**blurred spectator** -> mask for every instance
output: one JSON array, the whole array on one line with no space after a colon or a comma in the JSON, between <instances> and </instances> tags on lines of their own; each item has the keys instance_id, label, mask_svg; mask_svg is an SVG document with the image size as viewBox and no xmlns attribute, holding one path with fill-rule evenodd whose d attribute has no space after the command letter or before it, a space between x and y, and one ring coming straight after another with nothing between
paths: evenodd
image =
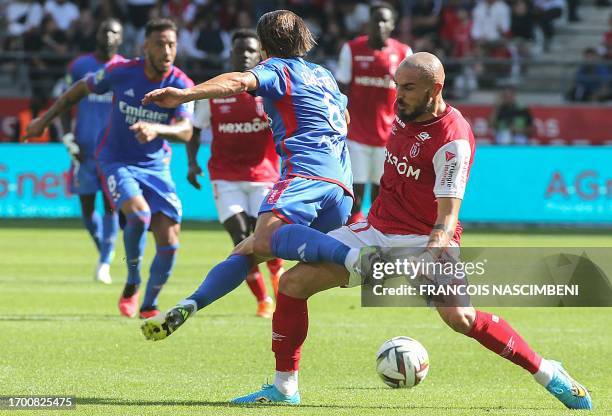
<instances>
[{"instance_id":1,"label":"blurred spectator","mask_svg":"<svg viewBox=\"0 0 612 416\"><path fill-rule=\"evenodd\" d=\"M156 10L157 0L126 0L127 4L127 21L124 27L124 40L120 52L128 56L137 56L142 54L142 45L144 42L144 27L147 21L159 15L158 10Z\"/></svg>"},{"instance_id":2,"label":"blurred spectator","mask_svg":"<svg viewBox=\"0 0 612 416\"><path fill-rule=\"evenodd\" d=\"M442 0L417 0L411 10L411 15L412 35L418 39L425 37L435 38L437 34L439 25L440 14L442 7Z\"/></svg>"},{"instance_id":3,"label":"blurred spectator","mask_svg":"<svg viewBox=\"0 0 612 416\"><path fill-rule=\"evenodd\" d=\"M357 3L349 2L340 2L337 6L342 14L344 26L347 32L347 37L352 37L366 32L366 27L369 20L369 4L361 2Z\"/></svg>"},{"instance_id":4,"label":"blurred spectator","mask_svg":"<svg viewBox=\"0 0 612 416\"><path fill-rule=\"evenodd\" d=\"M128 23L132 25L136 30L142 29L150 18L153 11L156 5L156 0L127 0Z\"/></svg>"},{"instance_id":5,"label":"blurred spectator","mask_svg":"<svg viewBox=\"0 0 612 416\"><path fill-rule=\"evenodd\" d=\"M216 69L221 69L229 57L229 53L231 48L231 35L227 32L222 30L211 9L198 21L198 33L195 42L196 49L204 53L201 59L204 59L207 65Z\"/></svg>"},{"instance_id":6,"label":"blurred spectator","mask_svg":"<svg viewBox=\"0 0 612 416\"><path fill-rule=\"evenodd\" d=\"M512 65L504 61L513 57L511 52L508 48L506 37L510 34L511 16L510 8L503 0L480 0L472 12L472 37L475 42L475 55L480 57L496 59L502 60L502 62L489 62L484 64L477 68L477 72L480 76L480 81L481 85L495 86L500 79L504 79L512 73Z\"/></svg>"},{"instance_id":7,"label":"blurred spectator","mask_svg":"<svg viewBox=\"0 0 612 416\"><path fill-rule=\"evenodd\" d=\"M69 34L70 32L71 26L80 16L79 10L75 4L65 0L47 0L44 7L45 13L52 17L58 29Z\"/></svg>"},{"instance_id":8,"label":"blurred spectator","mask_svg":"<svg viewBox=\"0 0 612 416\"><path fill-rule=\"evenodd\" d=\"M33 96L41 97L45 99L50 96L50 92L56 80L60 78L63 74L68 58L65 54L68 52L68 38L66 33L58 28L53 18L48 14L43 20L41 24L40 30L26 37L24 46L26 51L41 53L43 54L33 54L29 61L29 78Z\"/></svg>"},{"instance_id":9,"label":"blurred spectator","mask_svg":"<svg viewBox=\"0 0 612 416\"><path fill-rule=\"evenodd\" d=\"M562 16L562 10L564 6L563 0L535 0L534 2L536 19L544 35L544 43L543 47L545 51L550 50L552 40L555 33L554 21Z\"/></svg>"},{"instance_id":10,"label":"blurred spectator","mask_svg":"<svg viewBox=\"0 0 612 416\"><path fill-rule=\"evenodd\" d=\"M512 3L511 24L510 30L514 39L518 39L522 42L531 42L534 38L534 14L532 4L526 0L516 0Z\"/></svg>"},{"instance_id":11,"label":"blurred spectator","mask_svg":"<svg viewBox=\"0 0 612 416\"><path fill-rule=\"evenodd\" d=\"M574 84L568 93L568 99L571 101L583 102L592 101L592 102L603 101L612 98L611 86L612 80L612 74L609 69L604 63L600 62L601 59L595 48L586 48L583 52L583 58L584 62L578 69L575 76Z\"/></svg>"},{"instance_id":12,"label":"blurred spectator","mask_svg":"<svg viewBox=\"0 0 612 416\"><path fill-rule=\"evenodd\" d=\"M477 41L486 43L499 41L509 32L511 23L509 6L503 0L479 0L472 13L473 24L472 29L472 38Z\"/></svg>"},{"instance_id":13,"label":"blurred spectator","mask_svg":"<svg viewBox=\"0 0 612 416\"><path fill-rule=\"evenodd\" d=\"M94 16L96 20L96 27L98 27L103 21L111 18L115 18L121 22L127 21L127 16L126 9L124 3L119 0L100 0L97 5L94 12Z\"/></svg>"},{"instance_id":14,"label":"blurred spectator","mask_svg":"<svg viewBox=\"0 0 612 416\"><path fill-rule=\"evenodd\" d=\"M449 0L447 5L443 7L440 16L440 25L439 38L447 54L452 57L459 58L469 56L472 52L472 41L471 37L472 27L472 23L468 11L460 5L460 0Z\"/></svg>"},{"instance_id":15,"label":"blurred spectator","mask_svg":"<svg viewBox=\"0 0 612 416\"><path fill-rule=\"evenodd\" d=\"M529 143L529 138L533 135L534 131L533 117L529 109L520 105L517 101L514 89L510 88L506 88L500 94L498 98L498 102L492 113L490 123L494 131L494 135L496 144L508 145L512 144L523 145Z\"/></svg>"},{"instance_id":16,"label":"blurred spectator","mask_svg":"<svg viewBox=\"0 0 612 416\"><path fill-rule=\"evenodd\" d=\"M9 50L18 50L23 48L23 36L33 30L38 28L43 18L43 8L39 3L33 0L18 1L10 2L6 8L7 38L4 45L4 49Z\"/></svg>"},{"instance_id":17,"label":"blurred spectator","mask_svg":"<svg viewBox=\"0 0 612 416\"><path fill-rule=\"evenodd\" d=\"M186 0L167 0L162 7L162 15L172 20L180 27L190 26L192 24L196 14L197 6L194 1Z\"/></svg>"},{"instance_id":18,"label":"blurred spectator","mask_svg":"<svg viewBox=\"0 0 612 416\"><path fill-rule=\"evenodd\" d=\"M577 13L580 0L567 0L568 21L571 22L577 22L581 21Z\"/></svg>"},{"instance_id":19,"label":"blurred spectator","mask_svg":"<svg viewBox=\"0 0 612 416\"><path fill-rule=\"evenodd\" d=\"M602 54L603 59L612 61L612 13L609 14L608 22L609 30L603 34L603 42L601 56Z\"/></svg>"},{"instance_id":20,"label":"blurred spectator","mask_svg":"<svg viewBox=\"0 0 612 416\"><path fill-rule=\"evenodd\" d=\"M96 29L97 25L92 13L89 9L82 9L80 13L80 17L75 24L73 39L71 46L78 52L92 52L96 47Z\"/></svg>"}]
</instances>

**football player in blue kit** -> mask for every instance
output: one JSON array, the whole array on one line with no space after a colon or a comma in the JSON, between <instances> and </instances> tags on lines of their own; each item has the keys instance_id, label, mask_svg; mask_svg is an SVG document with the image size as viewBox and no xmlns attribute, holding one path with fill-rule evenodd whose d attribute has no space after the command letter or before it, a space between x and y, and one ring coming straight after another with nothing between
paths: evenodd
<instances>
[{"instance_id":1,"label":"football player in blue kit","mask_svg":"<svg viewBox=\"0 0 612 416\"><path fill-rule=\"evenodd\" d=\"M99 258L94 277L98 281L107 284L111 284L110 265L114 251L116 237L119 226L117 213L113 211L111 203L103 194L104 206L104 214L101 218L95 208L96 195L102 188L94 158L94 152L99 133L104 129L111 111L113 95L109 92L103 95L89 94L76 105L76 113L73 133L71 127L71 118L69 112L64 113L63 121L65 134L62 139L71 157L70 180L70 192L79 196L83 223L94 241L99 253ZM117 50L122 41L122 25L117 19L107 19L100 24L96 36L97 45L94 52L80 55L69 64L66 79L66 86L70 87L89 73L94 73L110 64L125 60L122 56L117 54Z\"/></svg>"},{"instance_id":2,"label":"football player in blue kit","mask_svg":"<svg viewBox=\"0 0 612 416\"><path fill-rule=\"evenodd\" d=\"M162 107L172 108L197 99L209 99L230 96L248 91L255 95L263 97L265 110L271 119L271 126L276 148L282 162L280 179L261 204L254 234L239 244L228 258L214 267L196 291L167 312L145 321L141 328L146 338L154 340L164 339L182 325L188 317L233 290L244 281L249 271L254 265L271 258L299 258L302 251L307 250L305 242L343 225L348 218L353 203L351 166L346 144L348 114L346 110L347 98L341 93L333 76L327 69L307 61L302 58L315 44L313 37L301 18L286 9L263 14L258 23L257 31L261 44L263 62L248 71L223 74L189 89L164 88L145 94L144 104L154 103ZM346 253L329 254L345 258ZM279 306L284 299L278 299Z\"/></svg>"},{"instance_id":3,"label":"football player in blue kit","mask_svg":"<svg viewBox=\"0 0 612 416\"><path fill-rule=\"evenodd\" d=\"M152 229L156 244L156 253L150 268L150 275L140 311L141 319L157 315L157 297L172 271L178 246L182 208L171 177L169 165L171 150L166 139L186 142L191 138L193 105L186 104L170 109L151 104L143 105L140 100L147 92L164 87L187 88L193 86L193 82L179 69L173 65L177 49L177 27L169 19L155 19L148 22L145 29L144 57L108 65L75 84L57 100L47 113L31 122L27 131L27 135L36 135L43 131L53 118L64 112L90 93L102 94L112 91L114 96L111 115L105 128L101 133L95 153L96 164L107 196L125 217L124 240L128 273L127 281L119 301L121 315L132 317L138 312L141 261L144 252L147 229Z\"/></svg>"}]
</instances>

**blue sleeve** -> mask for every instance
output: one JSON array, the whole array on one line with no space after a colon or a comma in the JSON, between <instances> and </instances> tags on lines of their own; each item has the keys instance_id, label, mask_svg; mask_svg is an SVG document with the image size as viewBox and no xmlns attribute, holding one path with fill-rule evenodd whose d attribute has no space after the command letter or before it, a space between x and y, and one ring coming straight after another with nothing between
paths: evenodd
<instances>
[{"instance_id":1,"label":"blue sleeve","mask_svg":"<svg viewBox=\"0 0 612 416\"><path fill-rule=\"evenodd\" d=\"M191 102L183 103L178 106L175 111L175 117L179 118L185 118L193 121L194 109L195 104L192 100ZM176 84L177 88L183 89L193 87L194 83L191 79L186 76L180 78Z\"/></svg>"},{"instance_id":2,"label":"blue sleeve","mask_svg":"<svg viewBox=\"0 0 612 416\"><path fill-rule=\"evenodd\" d=\"M340 94L340 98L341 108L343 111L346 110L348 103L348 98L345 94L341 93L338 94Z\"/></svg>"},{"instance_id":3,"label":"blue sleeve","mask_svg":"<svg viewBox=\"0 0 612 416\"><path fill-rule=\"evenodd\" d=\"M73 62L69 64L68 71L65 78L65 86L68 87L72 86L72 84L80 79L78 72L79 72L77 67L78 65L78 61L73 61Z\"/></svg>"},{"instance_id":4,"label":"blue sleeve","mask_svg":"<svg viewBox=\"0 0 612 416\"><path fill-rule=\"evenodd\" d=\"M248 71L254 74L258 81L258 87L255 93L258 96L273 99L278 99L285 95L285 88L286 84L283 79L281 83L281 71L273 65L268 62L263 62Z\"/></svg>"},{"instance_id":5,"label":"blue sleeve","mask_svg":"<svg viewBox=\"0 0 612 416\"><path fill-rule=\"evenodd\" d=\"M111 64L95 72L88 74L85 78L90 91L96 94L103 94L111 90L115 77L117 71L114 66Z\"/></svg>"}]
</instances>

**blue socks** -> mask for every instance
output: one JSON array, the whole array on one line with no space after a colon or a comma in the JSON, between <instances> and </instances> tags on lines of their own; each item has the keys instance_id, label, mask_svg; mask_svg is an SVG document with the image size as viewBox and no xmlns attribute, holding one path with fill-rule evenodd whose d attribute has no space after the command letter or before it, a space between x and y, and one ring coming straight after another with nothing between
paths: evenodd
<instances>
[{"instance_id":1,"label":"blue socks","mask_svg":"<svg viewBox=\"0 0 612 416\"><path fill-rule=\"evenodd\" d=\"M172 271L175 262L176 252L179 246L177 243L173 245L163 246L157 246L156 254L150 268L150 275L142 305L140 310L148 310L156 308L158 295L163 286L167 281Z\"/></svg>"},{"instance_id":2,"label":"blue socks","mask_svg":"<svg viewBox=\"0 0 612 416\"><path fill-rule=\"evenodd\" d=\"M102 223L101 218L98 213L94 210L90 216L82 215L82 220L85 227L88 231L94 242L99 252L101 245L101 233Z\"/></svg>"},{"instance_id":3,"label":"blue socks","mask_svg":"<svg viewBox=\"0 0 612 416\"><path fill-rule=\"evenodd\" d=\"M344 267L346 258L351 248L327 235L317 230L303 225L293 224L288 224L281 227L274 232L272 236L271 247L272 252L276 257L288 260L293 260L312 263L319 262L330 262L335 263Z\"/></svg>"},{"instance_id":4,"label":"blue socks","mask_svg":"<svg viewBox=\"0 0 612 416\"><path fill-rule=\"evenodd\" d=\"M100 257L99 262L102 263L110 264L113 255L117 233L119 228L118 217L117 213L106 213L102 219L102 238L100 244Z\"/></svg>"},{"instance_id":5,"label":"blue socks","mask_svg":"<svg viewBox=\"0 0 612 416\"><path fill-rule=\"evenodd\" d=\"M150 211L139 211L126 215L126 224L124 228L124 242L128 272L127 285L138 285L141 281L140 270L146 242L146 233L149 227L151 219L151 215Z\"/></svg>"},{"instance_id":6,"label":"blue socks","mask_svg":"<svg viewBox=\"0 0 612 416\"><path fill-rule=\"evenodd\" d=\"M228 258L211 269L207 276L198 289L190 296L187 299L195 301L199 310L234 290L244 281L252 266L251 262L248 256L235 254L228 257Z\"/></svg>"}]
</instances>

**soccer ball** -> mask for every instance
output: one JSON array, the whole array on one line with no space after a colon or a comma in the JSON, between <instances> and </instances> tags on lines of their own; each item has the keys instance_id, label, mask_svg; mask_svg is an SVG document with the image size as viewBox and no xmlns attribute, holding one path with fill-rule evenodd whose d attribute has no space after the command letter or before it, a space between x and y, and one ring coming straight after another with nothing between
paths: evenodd
<instances>
[{"instance_id":1,"label":"soccer ball","mask_svg":"<svg viewBox=\"0 0 612 416\"><path fill-rule=\"evenodd\" d=\"M422 344L411 338L403 336L399 336L384 342L377 352L377 360L376 369L378 374L385 384L393 388L410 388L416 386L426 377L429 367L429 363L428 354Z\"/></svg>"}]
</instances>

